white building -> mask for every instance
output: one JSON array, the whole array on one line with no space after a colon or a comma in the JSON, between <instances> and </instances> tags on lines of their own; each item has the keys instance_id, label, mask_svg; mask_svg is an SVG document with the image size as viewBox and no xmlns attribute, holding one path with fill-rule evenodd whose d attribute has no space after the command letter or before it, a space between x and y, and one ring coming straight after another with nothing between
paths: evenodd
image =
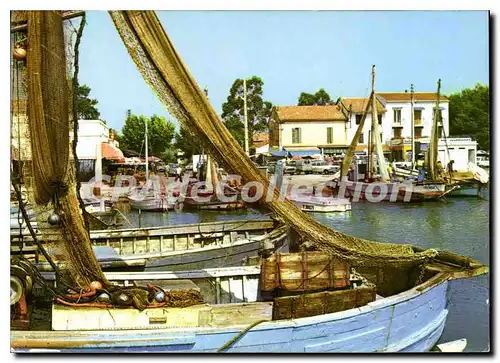
<instances>
[{"instance_id":1,"label":"white building","mask_svg":"<svg viewBox=\"0 0 500 363\"><path fill-rule=\"evenodd\" d=\"M119 146L119 142L115 140L115 133L113 129L108 128L104 121L100 120L79 120L77 151L78 160L96 160L99 152L98 147L100 147L101 157L119 161L124 158ZM70 132L70 137L72 140L72 132Z\"/></svg>"},{"instance_id":2,"label":"white building","mask_svg":"<svg viewBox=\"0 0 500 363\"><path fill-rule=\"evenodd\" d=\"M274 107L271 115L269 127L270 131L269 142L270 149L276 149L289 151L292 155L302 156L318 154L328 154L341 153L346 151L348 147L347 141L347 117L344 113L339 105L327 105L325 106L284 106Z\"/></svg>"},{"instance_id":3,"label":"white building","mask_svg":"<svg viewBox=\"0 0 500 363\"><path fill-rule=\"evenodd\" d=\"M348 116L347 129L347 144L350 145L356 133L369 100L369 98L348 98L342 97L337 100L337 104L341 107L344 113ZM367 150L370 135L372 118L371 111L369 111L366 117L362 133L361 133L356 151L361 152ZM386 115L386 110L380 100L377 100L377 105L378 123L381 125L388 122L384 122ZM382 142L389 135L382 133ZM383 151L389 151L386 146Z\"/></svg>"}]
</instances>

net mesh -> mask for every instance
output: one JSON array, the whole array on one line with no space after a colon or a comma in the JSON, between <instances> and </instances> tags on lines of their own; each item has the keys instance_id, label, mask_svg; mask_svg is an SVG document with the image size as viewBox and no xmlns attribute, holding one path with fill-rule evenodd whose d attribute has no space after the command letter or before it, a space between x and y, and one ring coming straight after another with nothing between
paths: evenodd
<instances>
[{"instance_id":1,"label":"net mesh","mask_svg":"<svg viewBox=\"0 0 500 363\"><path fill-rule=\"evenodd\" d=\"M44 240L50 242L53 248L52 254L59 260L62 269L76 286L85 288L94 280L107 282L93 252L88 232L85 229L77 198L73 163L70 146L70 116L69 86L67 68L65 37L61 12L57 11L27 11L28 30L28 52L26 72L27 93L26 132L31 148L28 161L29 167L25 168L25 185L30 203L35 209L38 226ZM50 215L56 213L61 221L56 227L48 225L47 220ZM18 112L18 121L22 116Z\"/></svg>"},{"instance_id":2,"label":"net mesh","mask_svg":"<svg viewBox=\"0 0 500 363\"><path fill-rule=\"evenodd\" d=\"M111 17L129 53L146 81L171 114L196 135L212 157L227 170L240 175L245 182L252 181L260 182L265 188L262 200L266 200L267 193L269 189L269 182L254 165L220 119L201 90L176 51L155 13L151 11L110 11ZM292 227L303 241L308 241L317 249L326 251L348 262L353 266L377 266L406 268L419 264L436 255L435 249L416 253L409 244L399 244L381 243L351 236L334 230L319 223L309 215L302 212L291 202L285 199L281 201L278 190L272 189L273 197L268 206L277 218Z\"/></svg>"}]
</instances>

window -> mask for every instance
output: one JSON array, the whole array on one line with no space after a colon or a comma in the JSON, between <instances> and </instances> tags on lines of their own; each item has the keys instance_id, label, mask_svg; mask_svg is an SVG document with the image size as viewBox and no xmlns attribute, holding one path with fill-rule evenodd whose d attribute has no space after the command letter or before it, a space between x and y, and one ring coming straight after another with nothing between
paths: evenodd
<instances>
[{"instance_id":1,"label":"window","mask_svg":"<svg viewBox=\"0 0 500 363\"><path fill-rule=\"evenodd\" d=\"M364 143L364 133L361 133L359 140L359 143L362 143L360 144Z\"/></svg>"},{"instance_id":2,"label":"window","mask_svg":"<svg viewBox=\"0 0 500 363\"><path fill-rule=\"evenodd\" d=\"M333 142L333 127L327 127L327 144L332 144Z\"/></svg>"},{"instance_id":3,"label":"window","mask_svg":"<svg viewBox=\"0 0 500 363\"><path fill-rule=\"evenodd\" d=\"M357 114L355 115L356 119L356 125L359 125L361 121L362 118L362 114Z\"/></svg>"},{"instance_id":4,"label":"window","mask_svg":"<svg viewBox=\"0 0 500 363\"><path fill-rule=\"evenodd\" d=\"M443 128L442 126L438 126L438 138L443 137Z\"/></svg>"},{"instance_id":5,"label":"window","mask_svg":"<svg viewBox=\"0 0 500 363\"><path fill-rule=\"evenodd\" d=\"M396 127L394 128L393 129L393 138L400 138L401 136L401 129L400 127Z\"/></svg>"},{"instance_id":6,"label":"window","mask_svg":"<svg viewBox=\"0 0 500 363\"><path fill-rule=\"evenodd\" d=\"M377 117L378 115L378 124L381 125L382 123L382 114L378 114Z\"/></svg>"},{"instance_id":7,"label":"window","mask_svg":"<svg viewBox=\"0 0 500 363\"><path fill-rule=\"evenodd\" d=\"M422 136L422 128L420 127L415 127L414 130L415 138L421 138Z\"/></svg>"},{"instance_id":8,"label":"window","mask_svg":"<svg viewBox=\"0 0 500 363\"><path fill-rule=\"evenodd\" d=\"M401 124L401 108L396 108L398 109L393 109L393 114L394 118L393 122L396 124Z\"/></svg>"},{"instance_id":9,"label":"window","mask_svg":"<svg viewBox=\"0 0 500 363\"><path fill-rule=\"evenodd\" d=\"M380 133L380 140L383 141L383 133Z\"/></svg>"},{"instance_id":10,"label":"window","mask_svg":"<svg viewBox=\"0 0 500 363\"><path fill-rule=\"evenodd\" d=\"M422 123L422 110L414 110L414 125L421 125Z\"/></svg>"},{"instance_id":11,"label":"window","mask_svg":"<svg viewBox=\"0 0 500 363\"><path fill-rule=\"evenodd\" d=\"M292 143L296 144L301 143L301 128L293 128L292 131Z\"/></svg>"}]
</instances>

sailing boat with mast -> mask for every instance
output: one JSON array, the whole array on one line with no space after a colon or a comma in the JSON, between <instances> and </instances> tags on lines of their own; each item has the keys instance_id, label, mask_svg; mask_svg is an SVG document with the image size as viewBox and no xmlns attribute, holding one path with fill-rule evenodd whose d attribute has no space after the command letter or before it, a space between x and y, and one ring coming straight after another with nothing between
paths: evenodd
<instances>
[{"instance_id":1,"label":"sailing boat with mast","mask_svg":"<svg viewBox=\"0 0 500 363\"><path fill-rule=\"evenodd\" d=\"M143 186L132 189L130 194L128 197L130 205L132 209L156 212L164 212L174 209L178 198L173 195L173 193L169 193L167 189L165 176L161 175L155 175L150 179L149 170L148 137L148 120L145 118L145 148L146 172L145 176L146 180Z\"/></svg>"},{"instance_id":2,"label":"sailing boat with mast","mask_svg":"<svg viewBox=\"0 0 500 363\"><path fill-rule=\"evenodd\" d=\"M380 125L378 123L378 118L376 104L375 81L375 65L372 68L372 90L368 102L353 140L343 162L341 176L343 180L347 182L345 187L346 197L350 197L355 200L362 199L366 199L370 201L401 201L405 202L426 200L439 198L445 191L444 185L434 183L416 182L410 180L403 182L391 181L383 152L382 146ZM354 171L357 165L351 165L355 150L362 132L367 113L371 108L371 128L369 140L368 171L368 175L362 180L352 180L352 182L346 181L350 169ZM358 175L352 171L351 175Z\"/></svg>"},{"instance_id":3,"label":"sailing boat with mast","mask_svg":"<svg viewBox=\"0 0 500 363\"><path fill-rule=\"evenodd\" d=\"M267 259L266 264L183 272L135 273L131 272L103 273L92 250L72 192L62 202L63 213L50 216L55 225L61 217L63 222L54 229L62 232L61 241L72 253L64 275L53 265L55 273L43 275L25 260L11 260L11 326L10 343L14 352L315 352L382 352L430 350L442 334L448 313L448 280L486 274L489 268L469 258L431 249L423 251L409 245L379 243L347 235L321 225L286 200L281 204L274 200L267 204L273 212L303 237L302 243L321 250L310 254L303 252L294 256L302 269L301 277L285 278L287 268L280 269L285 260ZM162 96L169 92L182 100L183 114L192 116L190 122L208 124L208 128L199 128L214 155L226 145L233 150L224 160L236 170L239 159L245 162L240 169L248 178L266 182L220 121L211 125L206 122L216 111L201 98L199 89L181 60L153 12L111 11L111 15L119 32L131 36L122 38L129 52L142 51L145 60L166 68L139 66L144 77L155 74L162 83L172 87L157 93ZM33 50L29 59L61 59L56 52L45 52L62 43L61 14L34 12L28 16L29 42ZM50 300L51 310L44 317L43 325L31 330L27 306L34 282L53 294ZM262 301L262 282L267 283L272 275L273 288L284 288L284 282L298 281L300 287L293 288L294 296L277 297L270 301ZM375 287L362 277L351 277L348 263L371 275L376 282L380 298L375 296ZM343 290L309 293L315 286L304 286L316 278ZM52 91L51 84L34 77L32 90ZM32 113L44 116L38 97L31 108ZM312 263L314 256L327 257L325 267ZM50 75L64 80L60 67L54 67ZM146 281L167 280L165 289ZM41 73L31 64L27 73L33 77ZM67 150L67 144L52 142L50 146ZM34 117L30 119L31 129L42 123ZM65 100L55 99L52 106L64 106ZM45 40L56 36L59 43L52 45ZM48 122L37 128L45 132L52 124ZM312 266L320 266L320 272L309 275ZM41 36L40 27L46 25L47 38ZM54 161L57 153L48 153L49 161ZM336 264L342 267L342 274L337 276ZM357 300L364 291L369 299ZM36 47L44 41L44 53ZM333 258L340 259L343 264L332 263ZM71 275L73 286L64 280ZM62 107L49 107L49 111L57 111ZM34 133L35 140L40 142L40 134ZM309 264L300 256L310 256ZM68 121L61 118L60 124L67 125ZM55 195L56 201L66 197ZM191 98L200 102L187 102ZM276 190L275 199L281 195Z\"/></svg>"}]
</instances>

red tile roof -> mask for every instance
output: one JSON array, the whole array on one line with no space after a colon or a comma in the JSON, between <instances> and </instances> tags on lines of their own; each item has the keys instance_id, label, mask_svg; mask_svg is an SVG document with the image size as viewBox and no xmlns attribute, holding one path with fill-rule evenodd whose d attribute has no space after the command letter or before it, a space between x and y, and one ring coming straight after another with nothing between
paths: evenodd
<instances>
[{"instance_id":1,"label":"red tile roof","mask_svg":"<svg viewBox=\"0 0 500 363\"><path fill-rule=\"evenodd\" d=\"M328 121L333 120L344 121L348 120L346 116L338 105L327 105L323 106L280 106L276 108L279 119L283 122L290 121Z\"/></svg>"}]
</instances>

